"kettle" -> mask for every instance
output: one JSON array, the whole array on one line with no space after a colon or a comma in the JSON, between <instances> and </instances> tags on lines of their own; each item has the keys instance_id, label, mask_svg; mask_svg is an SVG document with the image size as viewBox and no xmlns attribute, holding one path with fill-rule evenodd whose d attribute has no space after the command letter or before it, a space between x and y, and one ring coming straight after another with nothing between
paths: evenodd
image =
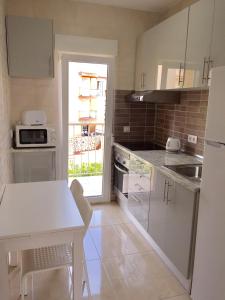
<instances>
[{"instance_id":1,"label":"kettle","mask_svg":"<svg viewBox=\"0 0 225 300\"><path fill-rule=\"evenodd\" d=\"M166 151L171 152L178 152L180 150L181 146L180 139L171 137L170 136L167 140L166 147Z\"/></svg>"}]
</instances>

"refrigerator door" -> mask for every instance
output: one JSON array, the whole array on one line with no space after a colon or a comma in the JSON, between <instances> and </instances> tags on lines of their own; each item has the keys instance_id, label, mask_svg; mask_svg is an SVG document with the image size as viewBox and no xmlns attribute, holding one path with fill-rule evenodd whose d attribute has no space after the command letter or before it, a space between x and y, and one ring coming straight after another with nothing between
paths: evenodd
<instances>
[{"instance_id":1,"label":"refrigerator door","mask_svg":"<svg viewBox=\"0 0 225 300\"><path fill-rule=\"evenodd\" d=\"M209 95L209 101L207 118L206 127L206 139L209 140L225 143L225 123L224 119L225 113L225 67L219 67L212 70L212 78Z\"/></svg>"},{"instance_id":2,"label":"refrigerator door","mask_svg":"<svg viewBox=\"0 0 225 300\"><path fill-rule=\"evenodd\" d=\"M192 300L220 300L225 299L225 145L214 145L216 146L206 144L205 149L205 156L203 168L203 180L201 188L199 210L197 235L196 244L196 249L194 269L192 291Z\"/></svg>"}]
</instances>

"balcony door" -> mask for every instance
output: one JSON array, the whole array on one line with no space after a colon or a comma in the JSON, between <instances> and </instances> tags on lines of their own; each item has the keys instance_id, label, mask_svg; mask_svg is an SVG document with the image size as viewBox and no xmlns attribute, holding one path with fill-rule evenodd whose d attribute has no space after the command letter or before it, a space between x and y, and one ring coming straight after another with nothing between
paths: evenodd
<instances>
[{"instance_id":1,"label":"balcony door","mask_svg":"<svg viewBox=\"0 0 225 300\"><path fill-rule=\"evenodd\" d=\"M64 155L64 173L69 185L75 177L82 184L84 191L84 196L89 198L93 202L110 201L111 181L111 147L112 125L113 98L111 77L112 67L112 62L104 58L82 57L64 57L63 79L65 91L63 101L63 137L65 150L63 151Z\"/></svg>"}]
</instances>

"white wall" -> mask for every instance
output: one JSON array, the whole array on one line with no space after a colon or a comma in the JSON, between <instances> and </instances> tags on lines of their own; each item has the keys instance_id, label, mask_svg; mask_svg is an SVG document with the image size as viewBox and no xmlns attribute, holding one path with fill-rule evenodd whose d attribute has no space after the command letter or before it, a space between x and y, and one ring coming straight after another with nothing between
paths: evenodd
<instances>
[{"instance_id":1,"label":"white wall","mask_svg":"<svg viewBox=\"0 0 225 300\"><path fill-rule=\"evenodd\" d=\"M9 85L7 71L6 47L5 38L5 20L4 16L5 10L4 0L0 0L0 190L3 183L7 183L11 177L11 169L9 149L10 145L10 134L9 127L10 109L9 102L10 104L9 91Z\"/></svg>"}]
</instances>

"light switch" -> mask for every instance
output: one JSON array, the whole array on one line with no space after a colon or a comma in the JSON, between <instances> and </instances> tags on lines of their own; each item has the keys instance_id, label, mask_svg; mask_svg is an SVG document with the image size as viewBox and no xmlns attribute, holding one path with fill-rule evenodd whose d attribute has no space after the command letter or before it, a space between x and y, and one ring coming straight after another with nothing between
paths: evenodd
<instances>
[{"instance_id":1,"label":"light switch","mask_svg":"<svg viewBox=\"0 0 225 300\"><path fill-rule=\"evenodd\" d=\"M197 144L197 136L192 135L188 135L188 142L190 143Z\"/></svg>"}]
</instances>

